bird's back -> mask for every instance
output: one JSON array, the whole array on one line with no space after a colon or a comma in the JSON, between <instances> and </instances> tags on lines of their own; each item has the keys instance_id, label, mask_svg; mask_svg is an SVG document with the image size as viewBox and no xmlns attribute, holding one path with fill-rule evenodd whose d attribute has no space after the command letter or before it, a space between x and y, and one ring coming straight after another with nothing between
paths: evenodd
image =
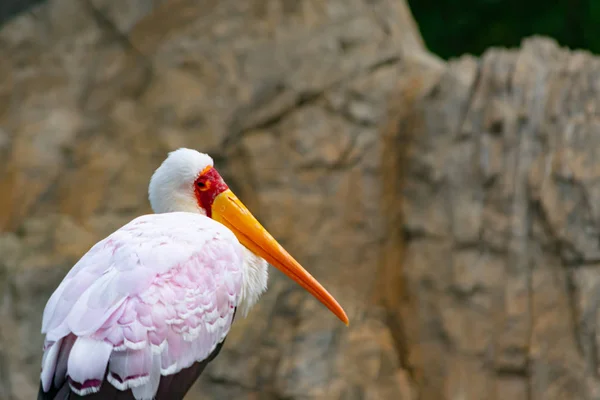
<instances>
[{"instance_id":1,"label":"bird's back","mask_svg":"<svg viewBox=\"0 0 600 400\"><path fill-rule=\"evenodd\" d=\"M76 398L80 395L90 398L160 398L169 390L166 399L182 398L209 361L215 356L228 332L239 300L242 282L243 249L232 232L214 220L198 214L183 213L148 214L135 219L98 243L83 256L67 275L48 301L43 316L42 333L46 333L39 398Z\"/></svg>"}]
</instances>

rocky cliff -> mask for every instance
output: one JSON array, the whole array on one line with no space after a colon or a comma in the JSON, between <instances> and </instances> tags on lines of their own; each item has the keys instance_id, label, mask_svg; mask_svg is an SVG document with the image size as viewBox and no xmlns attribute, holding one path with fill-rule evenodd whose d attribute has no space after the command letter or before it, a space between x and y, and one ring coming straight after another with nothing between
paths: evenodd
<instances>
[{"instance_id":1,"label":"rocky cliff","mask_svg":"<svg viewBox=\"0 0 600 400\"><path fill-rule=\"evenodd\" d=\"M51 0L8 22L0 29L0 281L2 293L0 337L0 398L29 399L36 393L41 353L40 319L46 300L72 265L91 245L138 214L148 213L147 180L169 150L184 146L210 153L234 190L281 243L328 287L346 309L352 322L348 329L291 282L272 270L269 291L248 318L237 321L223 350L188 398L307 399L578 399L598 397L596 301L600 276L597 271L599 194L595 172L598 121L600 62L589 54L565 51L546 39L528 40L520 50L491 49L480 59L466 56L445 64L427 52L405 3L401 0L251 1L220 0L114 1Z\"/></svg>"}]
</instances>

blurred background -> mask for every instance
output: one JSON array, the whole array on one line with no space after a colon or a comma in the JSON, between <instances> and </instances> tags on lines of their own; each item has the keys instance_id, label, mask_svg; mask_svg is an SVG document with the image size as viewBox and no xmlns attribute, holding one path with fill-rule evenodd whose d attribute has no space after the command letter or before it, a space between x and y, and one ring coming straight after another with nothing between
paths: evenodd
<instances>
[{"instance_id":1,"label":"blurred background","mask_svg":"<svg viewBox=\"0 0 600 400\"><path fill-rule=\"evenodd\" d=\"M342 303L352 321L348 328L273 268L268 291L247 319L237 319L222 351L188 395L187 399L600 399L599 342L600 262L600 61L594 53L600 50L600 1L578 0L556 2L500 0L99 0L1 0L0 5L0 317L0 399L30 399L36 397L42 352L41 317L46 301L71 267L93 244L138 215L150 212L146 190L151 174L171 150L185 146L209 153L234 191L272 233Z\"/></svg>"},{"instance_id":2,"label":"blurred background","mask_svg":"<svg viewBox=\"0 0 600 400\"><path fill-rule=\"evenodd\" d=\"M596 53L600 48L600 40L597 34L597 25L600 18L600 3L594 0L579 0L575 1L561 0L550 2L536 0L525 2L514 0L463 0L459 1L443 0L408 0L409 4L425 41L430 50L444 58L461 56L466 53L480 55L491 46L518 47L524 38L534 35L542 35L554 38L560 45L575 49L586 49Z\"/></svg>"}]
</instances>

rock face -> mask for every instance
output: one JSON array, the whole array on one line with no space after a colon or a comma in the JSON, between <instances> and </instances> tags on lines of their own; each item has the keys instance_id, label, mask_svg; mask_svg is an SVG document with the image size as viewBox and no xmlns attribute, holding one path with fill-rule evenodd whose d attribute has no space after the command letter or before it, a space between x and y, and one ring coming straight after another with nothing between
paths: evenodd
<instances>
[{"instance_id":1,"label":"rock face","mask_svg":"<svg viewBox=\"0 0 600 400\"><path fill-rule=\"evenodd\" d=\"M347 329L319 304L278 272L272 271L269 290L248 318L237 320L223 350L187 398L298 399L577 399L599 397L596 301L599 285L598 196L595 160L600 61L587 54L559 49L551 40L528 40L519 51L491 50L480 59L466 57L444 64L426 52L403 0L329 0L111 1L51 0L4 25L0 31L0 282L2 290L0 337L0 399L32 399L37 391L42 338L39 332L44 303L66 273L91 245L139 214L148 213L147 180L169 151L183 145L210 153L236 193L282 244L336 296L347 310L352 324Z\"/></svg>"},{"instance_id":2,"label":"rock face","mask_svg":"<svg viewBox=\"0 0 600 400\"><path fill-rule=\"evenodd\" d=\"M169 1L165 6L151 1L109 1L53 0L6 24L0 33L0 228L0 246L3 296L0 371L2 398L33 399L38 384L42 337L39 332L43 308L48 297L74 263L90 246L135 216L150 212L147 197L148 178L170 150L183 146L209 152L234 190L264 224L344 305L353 321L350 330L290 281L273 271L269 291L248 319L237 321L224 349L189 398L211 398L410 398L409 376L401 369L384 309L376 304L379 250L384 237L380 200L381 121L386 120L388 99L398 79L398 66L404 54L420 45L420 39L404 3L393 1Z\"/></svg>"},{"instance_id":3,"label":"rock face","mask_svg":"<svg viewBox=\"0 0 600 400\"><path fill-rule=\"evenodd\" d=\"M570 52L559 48L553 41L536 38L525 41L520 51L490 50L480 59L466 57L453 61L436 73L409 72L400 79L397 126L387 136L384 160L384 191L389 224L383 271L389 282L384 297L389 310L395 310L390 327L422 399L591 399L600 396L598 373L598 296L600 292L599 253L599 208L598 165L600 90L600 60L584 52Z\"/></svg>"}]
</instances>

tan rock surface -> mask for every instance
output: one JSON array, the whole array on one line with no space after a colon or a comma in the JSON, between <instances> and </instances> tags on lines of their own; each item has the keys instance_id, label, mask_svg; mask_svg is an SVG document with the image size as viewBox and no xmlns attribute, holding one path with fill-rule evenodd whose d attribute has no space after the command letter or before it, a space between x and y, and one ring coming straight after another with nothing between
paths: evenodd
<instances>
[{"instance_id":1,"label":"tan rock surface","mask_svg":"<svg viewBox=\"0 0 600 400\"><path fill-rule=\"evenodd\" d=\"M518 50L490 50L480 59L465 57L445 64L427 53L403 0L258 1L109 1L52 0L0 27L0 316L0 398L21 400L35 397L41 353L40 319L46 300L72 265L94 243L135 216L150 211L147 200L147 179L169 151L182 145L210 152L232 187L272 233L342 302L352 321L348 329L277 271L271 272L270 289L248 319L238 319L222 352L187 398L308 399L590 399L599 398L597 319L599 241L598 236L597 142L600 62L589 54L565 51L546 39L529 40Z\"/></svg>"},{"instance_id":2,"label":"tan rock surface","mask_svg":"<svg viewBox=\"0 0 600 400\"><path fill-rule=\"evenodd\" d=\"M189 397L215 398L410 398L409 376L399 367L395 345L382 308L375 304L379 246L383 239L379 173L381 122L386 120L388 97L394 89L403 52L420 48L420 38L403 2L388 1L172 1L150 7L148 1L133 2L53 0L6 24L0 33L2 79L0 83L2 141L0 175L0 245L4 293L2 337L2 390L17 399L31 399L37 388L41 350L40 320L45 301L74 262L94 243L135 216L150 211L147 199L148 178L169 151L182 145L211 153L231 186L279 240L338 297L351 316L352 326L349 330L288 280L273 271L269 292L247 320L238 320L220 357Z\"/></svg>"},{"instance_id":3,"label":"tan rock surface","mask_svg":"<svg viewBox=\"0 0 600 400\"><path fill-rule=\"evenodd\" d=\"M397 309L391 325L406 366L414 378L422 399L597 399L600 395L598 372L598 258L599 252L597 168L600 60L587 53L565 51L548 39L528 39L519 51L490 50L480 59L466 57L450 62L439 76L414 97L411 75L404 75L400 81L398 126L387 135L384 160L386 188L386 208L397 212L389 218L384 276L392 276L400 259L403 265L395 285L405 290L386 290L385 300L390 310ZM400 215L403 219L402 232L398 232Z\"/></svg>"}]
</instances>

